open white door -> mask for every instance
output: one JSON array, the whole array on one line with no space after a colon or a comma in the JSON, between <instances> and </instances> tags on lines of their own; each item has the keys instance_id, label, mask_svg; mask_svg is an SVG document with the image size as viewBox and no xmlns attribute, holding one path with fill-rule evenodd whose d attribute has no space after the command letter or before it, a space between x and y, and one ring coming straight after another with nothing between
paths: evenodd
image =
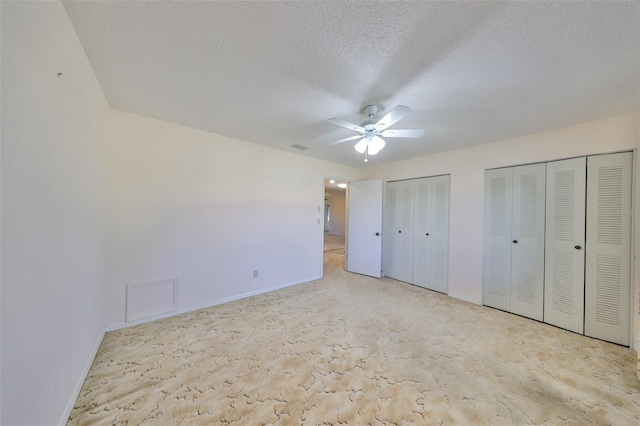
<instances>
[{"instance_id":1,"label":"open white door","mask_svg":"<svg viewBox=\"0 0 640 426\"><path fill-rule=\"evenodd\" d=\"M382 197L383 185L381 180L372 180L368 181L352 182L349 185L348 210L348 234L347 257L347 271L379 278L381 277L382 247Z\"/></svg>"}]
</instances>

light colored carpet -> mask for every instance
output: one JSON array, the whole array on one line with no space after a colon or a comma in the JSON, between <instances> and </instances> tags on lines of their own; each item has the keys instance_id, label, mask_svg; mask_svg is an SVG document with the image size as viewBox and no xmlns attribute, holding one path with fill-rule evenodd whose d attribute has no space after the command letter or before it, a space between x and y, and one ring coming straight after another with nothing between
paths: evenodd
<instances>
[{"instance_id":1,"label":"light colored carpet","mask_svg":"<svg viewBox=\"0 0 640 426\"><path fill-rule=\"evenodd\" d=\"M324 251L334 250L339 249L345 249L345 235L338 235L326 233L324 235Z\"/></svg>"},{"instance_id":2,"label":"light colored carpet","mask_svg":"<svg viewBox=\"0 0 640 426\"><path fill-rule=\"evenodd\" d=\"M148 424L163 425L232 424L236 425L439 424L591 424L640 425L640 394L635 368L634 351L495 310L463 302L446 296L389 279L378 280L348 273L339 268L343 256L328 251L325 255L325 279L107 334L69 420L70 425Z\"/></svg>"}]
</instances>

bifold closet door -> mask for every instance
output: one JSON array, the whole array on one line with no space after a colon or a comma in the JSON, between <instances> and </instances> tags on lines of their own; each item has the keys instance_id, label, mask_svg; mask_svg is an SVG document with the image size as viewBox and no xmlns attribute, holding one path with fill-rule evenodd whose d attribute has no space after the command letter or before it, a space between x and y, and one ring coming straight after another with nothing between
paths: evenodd
<instances>
[{"instance_id":1,"label":"bifold closet door","mask_svg":"<svg viewBox=\"0 0 640 426\"><path fill-rule=\"evenodd\" d=\"M545 269L544 322L582 334L584 330L584 283L585 209L586 159L582 157L573 159L547 163L547 177Z\"/></svg>"},{"instance_id":2,"label":"bifold closet door","mask_svg":"<svg viewBox=\"0 0 640 426\"><path fill-rule=\"evenodd\" d=\"M630 294L631 230L631 189L632 153L615 154L591 156L587 158L587 195L585 309L585 335L628 346L630 337Z\"/></svg>"},{"instance_id":3,"label":"bifold closet door","mask_svg":"<svg viewBox=\"0 0 640 426\"><path fill-rule=\"evenodd\" d=\"M535 164L526 166L513 167L513 194L511 244L511 305L510 312L541 321L543 320L544 270L545 204L545 186L546 164Z\"/></svg>"},{"instance_id":4,"label":"bifold closet door","mask_svg":"<svg viewBox=\"0 0 640 426\"><path fill-rule=\"evenodd\" d=\"M485 177L484 247L483 288L483 304L489 306L503 310L510 311L511 299L511 248L512 242L511 238L512 216L512 168L487 170Z\"/></svg>"},{"instance_id":5,"label":"bifold closet door","mask_svg":"<svg viewBox=\"0 0 640 426\"><path fill-rule=\"evenodd\" d=\"M412 279L413 243L413 220L414 210L413 203L414 181L397 181L387 183L387 197L388 211L387 228L385 232L386 248L386 263L384 275L402 281L411 283Z\"/></svg>"},{"instance_id":6,"label":"bifold closet door","mask_svg":"<svg viewBox=\"0 0 640 426\"><path fill-rule=\"evenodd\" d=\"M429 218L432 201L433 188L430 179L425 178L423 179L418 179L414 181L414 221L413 244L413 264L412 283L421 287L428 288L429 282L429 273L433 263L429 257L430 249L430 218Z\"/></svg>"},{"instance_id":7,"label":"bifold closet door","mask_svg":"<svg viewBox=\"0 0 640 426\"><path fill-rule=\"evenodd\" d=\"M414 188L415 211L414 215L413 250L413 284L446 294L448 290L448 229L449 207L449 175L415 180Z\"/></svg>"},{"instance_id":8,"label":"bifold closet door","mask_svg":"<svg viewBox=\"0 0 640 426\"><path fill-rule=\"evenodd\" d=\"M447 294L448 292L448 268L449 238L449 207L450 175L431 178L432 182L432 202L430 207L429 248L429 256L431 267L429 274L429 281L427 288Z\"/></svg>"}]
</instances>

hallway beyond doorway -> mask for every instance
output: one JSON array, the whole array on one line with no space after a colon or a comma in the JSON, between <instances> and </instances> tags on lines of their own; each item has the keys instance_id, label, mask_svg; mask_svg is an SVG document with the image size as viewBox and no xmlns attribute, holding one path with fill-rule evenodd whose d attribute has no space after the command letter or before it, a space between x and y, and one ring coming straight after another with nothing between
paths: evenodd
<instances>
[{"instance_id":1,"label":"hallway beyond doorway","mask_svg":"<svg viewBox=\"0 0 640 426\"><path fill-rule=\"evenodd\" d=\"M325 233L324 238L324 251L334 250L339 249L343 249L344 251L345 245L345 235L337 235L333 234Z\"/></svg>"}]
</instances>

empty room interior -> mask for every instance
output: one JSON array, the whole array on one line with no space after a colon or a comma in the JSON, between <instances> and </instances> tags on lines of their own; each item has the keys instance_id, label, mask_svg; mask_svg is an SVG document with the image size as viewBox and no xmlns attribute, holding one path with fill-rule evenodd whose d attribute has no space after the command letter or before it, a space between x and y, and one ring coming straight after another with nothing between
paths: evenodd
<instances>
[{"instance_id":1,"label":"empty room interior","mask_svg":"<svg viewBox=\"0 0 640 426\"><path fill-rule=\"evenodd\" d=\"M334 425L341 424L640 424L640 234L638 227L640 120L640 2L232 1L7 1L1 0L0 425L228 424Z\"/></svg>"}]
</instances>

